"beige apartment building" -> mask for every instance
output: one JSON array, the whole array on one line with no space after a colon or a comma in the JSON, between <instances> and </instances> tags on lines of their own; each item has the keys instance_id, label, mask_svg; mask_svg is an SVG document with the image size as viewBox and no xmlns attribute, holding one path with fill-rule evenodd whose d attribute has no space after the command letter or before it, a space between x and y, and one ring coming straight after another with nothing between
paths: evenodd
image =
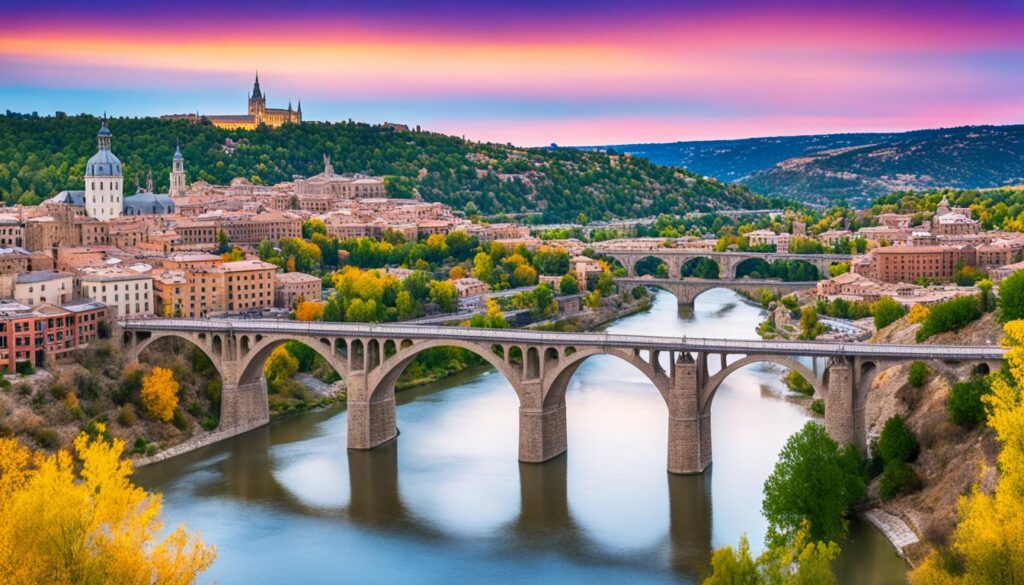
<instances>
[{"instance_id":1,"label":"beige apartment building","mask_svg":"<svg viewBox=\"0 0 1024 585\"><path fill-rule=\"evenodd\" d=\"M154 290L157 307L162 316L205 317L211 314L227 312L241 312L254 309L270 308L274 306L274 286L276 269L275 265L257 260L245 260L234 262L222 262L183 268L170 268L165 265L165 269L154 273Z\"/></svg>"},{"instance_id":2,"label":"beige apartment building","mask_svg":"<svg viewBox=\"0 0 1024 585\"><path fill-rule=\"evenodd\" d=\"M289 272L276 275L275 282L275 306L285 308L292 308L299 300L312 301L321 301L322 282L320 278L309 274L298 272Z\"/></svg>"}]
</instances>

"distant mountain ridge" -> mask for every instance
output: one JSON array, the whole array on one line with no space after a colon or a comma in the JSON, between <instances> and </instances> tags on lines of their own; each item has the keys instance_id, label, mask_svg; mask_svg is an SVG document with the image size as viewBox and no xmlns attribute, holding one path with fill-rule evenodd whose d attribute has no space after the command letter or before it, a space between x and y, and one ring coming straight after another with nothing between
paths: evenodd
<instances>
[{"instance_id":1,"label":"distant mountain ridge","mask_svg":"<svg viewBox=\"0 0 1024 585\"><path fill-rule=\"evenodd\" d=\"M747 185L754 191L765 195L825 204L840 200L862 205L877 197L894 191L931 189L949 187L969 189L997 187L1024 183L1024 125L972 126L893 133L856 133L649 144L615 145L606 148L647 158L658 164L680 166L698 174Z\"/></svg>"}]
</instances>

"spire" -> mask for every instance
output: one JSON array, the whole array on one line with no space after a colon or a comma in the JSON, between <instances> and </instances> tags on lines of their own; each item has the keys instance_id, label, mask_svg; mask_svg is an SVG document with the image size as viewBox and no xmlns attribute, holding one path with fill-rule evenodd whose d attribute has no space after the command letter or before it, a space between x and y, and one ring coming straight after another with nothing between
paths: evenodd
<instances>
[{"instance_id":1,"label":"spire","mask_svg":"<svg viewBox=\"0 0 1024 585\"><path fill-rule=\"evenodd\" d=\"M183 156L180 150L180 142L176 142L176 150L173 157L173 160L183 160Z\"/></svg>"},{"instance_id":2,"label":"spire","mask_svg":"<svg viewBox=\"0 0 1024 585\"><path fill-rule=\"evenodd\" d=\"M109 129L107 123L107 117L105 112L101 123L101 127L97 134L98 146L99 150L111 150L111 141L112 133Z\"/></svg>"},{"instance_id":3,"label":"spire","mask_svg":"<svg viewBox=\"0 0 1024 585\"><path fill-rule=\"evenodd\" d=\"M301 103L301 99L299 99L298 103L297 112L301 115L302 110Z\"/></svg>"},{"instance_id":4,"label":"spire","mask_svg":"<svg viewBox=\"0 0 1024 585\"><path fill-rule=\"evenodd\" d=\"M263 97L261 93L259 82L258 73L257 69L253 91L251 97L254 98L261 98Z\"/></svg>"}]
</instances>

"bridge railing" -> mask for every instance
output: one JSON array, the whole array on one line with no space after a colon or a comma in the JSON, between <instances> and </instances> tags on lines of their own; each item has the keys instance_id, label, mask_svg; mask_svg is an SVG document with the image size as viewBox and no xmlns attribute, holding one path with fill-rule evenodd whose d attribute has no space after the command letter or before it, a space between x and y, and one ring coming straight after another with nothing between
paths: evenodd
<instances>
[{"instance_id":1,"label":"bridge railing","mask_svg":"<svg viewBox=\"0 0 1024 585\"><path fill-rule=\"evenodd\" d=\"M284 334L318 336L378 337L418 339L451 339L489 343L518 343L542 345L576 345L650 350L705 351L710 353L765 354L829 357L916 358L955 360L989 360L1002 359L1006 349L989 346L909 345L831 342L824 341L744 340L713 338L673 337L599 333L561 333L526 330L352 323L337 323L261 320L167 319L154 318L123 320L119 322L124 330Z\"/></svg>"}]
</instances>

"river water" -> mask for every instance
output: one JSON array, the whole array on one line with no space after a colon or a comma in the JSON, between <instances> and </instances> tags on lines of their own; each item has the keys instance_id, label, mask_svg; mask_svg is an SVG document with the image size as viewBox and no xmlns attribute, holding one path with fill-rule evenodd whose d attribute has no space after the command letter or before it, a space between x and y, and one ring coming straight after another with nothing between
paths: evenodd
<instances>
[{"instance_id":1,"label":"river water","mask_svg":"<svg viewBox=\"0 0 1024 585\"><path fill-rule=\"evenodd\" d=\"M398 441L368 452L346 451L346 415L342 408L292 416L242 436L137 471L140 485L164 493L164 519L169 527L182 522L218 548L218 560L199 582L255 583L700 583L714 547L737 543L742 534L760 551L767 526L760 512L763 485L786 438L810 419L804 403L789 394L780 380L783 368L754 365L734 373L718 391L712 409L714 463L703 476L682 477L666 474L667 409L656 389L638 371L616 358L603 356L590 359L575 374L567 394L568 453L542 465L517 463L518 399L500 374L482 368L398 394ZM659 293L649 311L620 319L607 327L608 332L740 338L753 338L764 311L728 290L713 290L699 297L693 309L679 308L670 294ZM837 567L842 584L904 583L905 566L882 535L867 525L855 521Z\"/></svg>"}]
</instances>

